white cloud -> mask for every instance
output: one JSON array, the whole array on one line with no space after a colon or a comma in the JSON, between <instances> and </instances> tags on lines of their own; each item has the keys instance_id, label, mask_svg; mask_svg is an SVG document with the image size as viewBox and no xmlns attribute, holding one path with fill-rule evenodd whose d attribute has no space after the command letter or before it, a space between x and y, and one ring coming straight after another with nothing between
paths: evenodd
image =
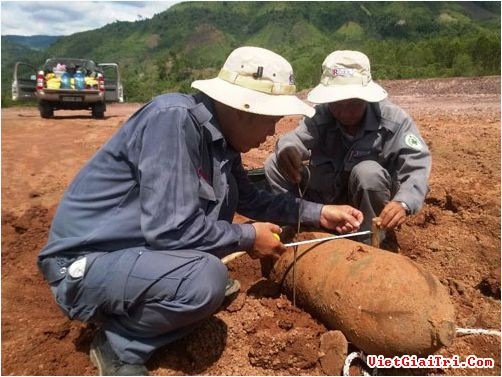
<instances>
[{"instance_id":1,"label":"white cloud","mask_svg":"<svg viewBox=\"0 0 502 377\"><path fill-rule=\"evenodd\" d=\"M147 18L151 18L154 14L162 12L181 0L165 1L45 1L6 1L2 0L0 4L1 10L1 35L69 35L75 33L98 28L115 21L134 21Z\"/></svg>"}]
</instances>

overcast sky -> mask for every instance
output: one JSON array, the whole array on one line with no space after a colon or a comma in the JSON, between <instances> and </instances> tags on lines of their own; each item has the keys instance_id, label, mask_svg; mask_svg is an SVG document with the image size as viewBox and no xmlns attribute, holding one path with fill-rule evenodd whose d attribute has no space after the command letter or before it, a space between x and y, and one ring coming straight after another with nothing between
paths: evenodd
<instances>
[{"instance_id":1,"label":"overcast sky","mask_svg":"<svg viewBox=\"0 0 502 377\"><path fill-rule=\"evenodd\" d=\"M74 33L98 28L115 21L133 21L145 18L150 18L156 13L162 12L178 1L59 1L9 1L1 0L1 35L13 34L18 35L69 35Z\"/></svg>"}]
</instances>

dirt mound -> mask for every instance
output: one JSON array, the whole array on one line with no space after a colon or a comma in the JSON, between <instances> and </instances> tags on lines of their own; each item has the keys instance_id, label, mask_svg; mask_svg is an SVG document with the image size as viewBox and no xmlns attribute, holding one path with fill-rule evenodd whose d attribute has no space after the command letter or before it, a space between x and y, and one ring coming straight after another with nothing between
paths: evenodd
<instances>
[{"instance_id":1,"label":"dirt mound","mask_svg":"<svg viewBox=\"0 0 502 377\"><path fill-rule=\"evenodd\" d=\"M49 209L42 206L33 206L20 216L6 212L2 212L2 374L11 371L24 375L41 375L51 373L57 375L75 375L92 373L94 369L89 366L87 354L93 328L88 328L76 322L72 322L63 316L56 304L36 265L36 256L45 243L55 207Z\"/></svg>"},{"instance_id":2,"label":"dirt mound","mask_svg":"<svg viewBox=\"0 0 502 377\"><path fill-rule=\"evenodd\" d=\"M24 258L20 258L20 252L23 256L26 250L39 250L44 244L47 238L51 220L54 214L55 208L50 209L40 206L34 206L18 217L14 214L9 212L2 212L2 273L7 275L14 271L16 273L19 266L28 262L28 265L34 265L37 261L34 259L28 261Z\"/></svg>"}]
</instances>

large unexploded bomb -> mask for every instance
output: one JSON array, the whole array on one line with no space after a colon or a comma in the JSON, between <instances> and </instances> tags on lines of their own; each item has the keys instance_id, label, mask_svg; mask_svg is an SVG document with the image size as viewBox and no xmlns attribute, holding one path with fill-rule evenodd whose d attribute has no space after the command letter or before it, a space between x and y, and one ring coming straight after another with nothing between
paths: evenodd
<instances>
[{"instance_id":1,"label":"large unexploded bomb","mask_svg":"<svg viewBox=\"0 0 502 377\"><path fill-rule=\"evenodd\" d=\"M317 317L329 328L341 330L349 341L368 354L379 354L388 356L408 354L413 355L425 355L433 353L441 347L450 345L455 335L454 310L447 291L436 277L408 258L404 256L385 251L346 239L317 243L299 246L296 265L296 295L298 303ZM282 284L286 293L291 294L293 289L293 250L289 249L276 263L272 272L272 279ZM314 238L327 237L325 233L313 233Z\"/></svg>"}]
</instances>

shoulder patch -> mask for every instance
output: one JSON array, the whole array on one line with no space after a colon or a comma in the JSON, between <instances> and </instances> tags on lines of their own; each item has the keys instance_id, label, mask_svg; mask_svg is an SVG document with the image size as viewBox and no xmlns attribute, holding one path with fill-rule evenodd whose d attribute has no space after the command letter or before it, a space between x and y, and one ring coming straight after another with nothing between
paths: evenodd
<instances>
[{"instance_id":1,"label":"shoulder patch","mask_svg":"<svg viewBox=\"0 0 502 377\"><path fill-rule=\"evenodd\" d=\"M411 148L415 150L422 150L423 146L421 142L418 137L412 134L407 134L405 137L405 144Z\"/></svg>"}]
</instances>

